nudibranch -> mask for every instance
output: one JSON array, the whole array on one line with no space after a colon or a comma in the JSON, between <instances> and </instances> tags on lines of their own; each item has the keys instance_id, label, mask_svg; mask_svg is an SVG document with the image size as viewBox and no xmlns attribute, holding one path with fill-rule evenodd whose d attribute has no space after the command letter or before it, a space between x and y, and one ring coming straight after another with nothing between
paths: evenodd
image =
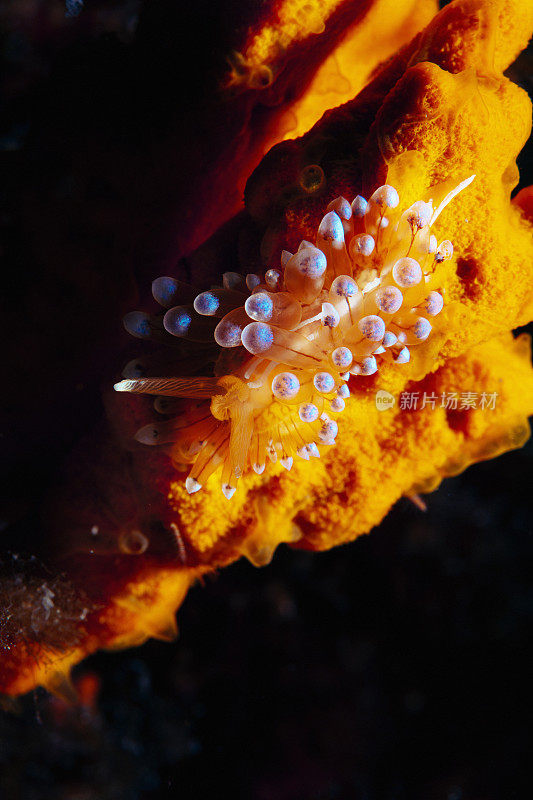
<instances>
[{"instance_id":1,"label":"nudibranch","mask_svg":"<svg viewBox=\"0 0 533 800\"><path fill-rule=\"evenodd\" d=\"M202 357L206 358L205 345L213 340L219 348L212 376L175 377L176 365L172 363L172 349L168 358L170 376L139 376L144 367L137 361L127 366L125 379L115 385L117 391L156 395L155 408L165 420L144 426L135 437L144 444L167 446L176 465L194 461L185 485L189 494L200 490L215 472L221 472L222 493L229 499L235 493L239 478L251 470L262 475L268 460L290 470L296 456L305 460L320 456L320 447L334 446L340 417L350 397L350 382L375 374L383 363L406 364L413 348L428 338L443 308L443 268L453 255L453 245L447 238L439 241L431 229L446 206L475 179L473 175L453 186L448 183L431 189L427 200L420 199L403 209L397 189L386 183L375 190L368 201L359 194L351 203L341 196L330 203L319 225L314 243L303 239L296 253L282 252L280 265L266 269L265 274L225 272L221 285L195 295L192 305L174 305L193 290L168 276L153 281L153 297L167 311L162 316L133 311L124 318L125 328L134 336L154 339L171 346L175 337L203 344ZM192 404L182 411L173 406L173 398L190 398Z\"/></svg>"}]
</instances>

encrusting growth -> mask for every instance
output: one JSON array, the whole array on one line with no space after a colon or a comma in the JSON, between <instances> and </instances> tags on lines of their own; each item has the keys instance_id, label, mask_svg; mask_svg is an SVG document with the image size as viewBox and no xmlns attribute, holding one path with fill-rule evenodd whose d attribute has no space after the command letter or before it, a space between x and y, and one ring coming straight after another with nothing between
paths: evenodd
<instances>
[{"instance_id":1,"label":"encrusting growth","mask_svg":"<svg viewBox=\"0 0 533 800\"><path fill-rule=\"evenodd\" d=\"M445 477L522 445L528 437L533 394L533 374L527 334L514 338L510 331L532 320L531 280L533 211L528 188L509 201L518 176L513 163L531 129L531 105L524 92L502 74L527 42L533 28L530 5L516 0L455 0L440 11L427 29L380 68L362 93L326 116L300 138L271 149L250 177L244 157L240 175L223 147L224 162L206 163L195 202L183 199L190 212L183 216L192 236L173 253L191 253L190 268L219 274L235 266L220 266L229 251L256 263L259 234L265 275L226 274L224 285L204 292L170 278L157 278L152 293L165 311L186 305L169 315L171 336L160 315L128 314L125 326L137 336L161 344L125 367L121 389L155 393L155 413L148 398L129 404L124 395L106 399L115 435L102 439L94 453L83 443L50 528L57 569L66 576L65 600L72 602L68 586L82 587L87 600L66 629L64 614L54 615L48 591L37 591L39 634L26 636L27 619L15 627L8 651L4 648L0 689L18 695L40 684L60 692L71 667L96 649L134 646L152 636L168 640L176 634L174 614L193 582L244 555L257 565L268 564L278 544L320 552L353 540L377 526L400 497L433 491ZM199 492L188 495L183 477L222 432L225 438L216 458L229 465L246 434L252 444L260 431L279 462L283 451L274 446L288 428L313 433L323 427L315 409L340 422L336 448L323 446L316 436L306 446L310 460L299 459L290 471L271 464L261 476L252 471L258 456L248 447L242 480L230 504L219 491L219 469ZM283 243L294 253L301 238L314 240L301 248L318 248L326 259L324 282L314 301L326 323L307 336L295 328L308 318L311 304L294 296L286 253L278 266ZM309 369L266 355L248 353L240 336L254 322L265 324L286 343L301 335L308 344L328 351L323 364ZM387 332L398 323L402 336L415 326L402 323L401 314L423 318L416 332L434 326L422 345L402 344L411 354L410 364L397 365L399 349L361 335L382 328L375 319L348 342L348 306L358 324L366 315L380 318ZM328 200L388 181L401 192L401 202L383 212L389 226L376 227L383 208L363 201ZM442 202L461 189L473 171L477 179L437 222L456 249L452 259L450 243L430 254L436 243L425 225L414 227L430 203L433 223ZM241 186L246 178L245 213L213 240L206 238L219 226L224 186ZM494 407L451 407L436 398L471 390L498 395ZM424 278L409 288L397 284L392 268L401 257L417 261ZM333 261L358 290L354 311L346 297L331 298ZM365 9L364 26L377 45L392 17L375 2L373 21ZM363 362L355 347L369 343L379 374L342 376ZM160 444L160 448L121 448L120 442L157 415L159 423L139 430L139 440ZM260 387L243 374L253 363L258 372L279 361ZM347 347L354 361L347 371L332 362L330 353ZM375 402L382 388L400 400L385 411ZM392 3L390 8L419 21L421 8ZM221 333L236 346L223 348L213 337L217 325L229 314ZM401 393L420 396L418 409L401 408ZM281 80L294 70L283 69L266 92L286 90ZM61 587L44 578L58 612ZM51 652L49 645L60 631L65 653ZM344 245L321 235L338 229L342 225ZM418 198L424 201L411 207L411 222L399 224L405 208ZM336 386L330 396L317 391L313 381L319 372L318 387ZM102 539L102 552L93 552L95 528ZM251 422L245 411L263 396L268 406L254 405ZM335 92L328 105L338 105L343 98ZM285 106L271 106L280 121ZM427 251L417 252L417 243L427 239ZM382 307L364 305L378 295ZM316 240L322 210L327 217ZM350 60L350 80L358 67Z\"/></svg>"},{"instance_id":2,"label":"encrusting growth","mask_svg":"<svg viewBox=\"0 0 533 800\"><path fill-rule=\"evenodd\" d=\"M213 377L139 377L138 371L115 385L117 391L157 395L155 410L168 416L165 421L140 428L135 438L144 444L168 445L175 464L194 462L185 483L189 493L199 491L213 473L220 469L222 490L228 500L235 493L238 479L250 469L261 475L269 459L291 469L295 455L306 460L320 455L319 446L333 446L338 433L337 419L350 395L349 378L373 375L384 362L408 363L412 347L428 339L444 303L440 265L452 257L453 247L449 240L438 241L430 229L446 205L476 177L471 176L450 189L449 183L433 187L427 201L418 200L402 212L398 192L390 184L379 187L367 201L358 195L351 204L342 196L331 202L318 228L316 242L302 241L296 253L282 252L280 268L269 268L263 275L225 272L222 285L196 295L191 305L173 305L180 295L192 297L190 288L166 276L153 282L153 297L167 310L162 319L136 311L125 316L124 325L133 336L171 343L174 336L203 344L215 341L219 348ZM199 400L178 416L169 416L173 406L161 398L170 397Z\"/></svg>"}]
</instances>

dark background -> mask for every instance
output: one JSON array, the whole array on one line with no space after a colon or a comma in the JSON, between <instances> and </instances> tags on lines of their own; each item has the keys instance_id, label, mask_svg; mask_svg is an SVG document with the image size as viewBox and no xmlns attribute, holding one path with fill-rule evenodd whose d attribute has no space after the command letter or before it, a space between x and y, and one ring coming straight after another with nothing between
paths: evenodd
<instances>
[{"instance_id":1,"label":"dark background","mask_svg":"<svg viewBox=\"0 0 533 800\"><path fill-rule=\"evenodd\" d=\"M75 677L97 676L99 693L85 708L67 710L40 691L21 700L16 711L0 715L0 797L12 800L130 800L166 797L197 798L408 800L520 800L531 795L528 699L532 663L531 624L533 601L530 578L533 550L531 485L533 445L472 468L428 497L427 514L401 500L378 529L352 544L324 554L295 553L281 546L270 567L258 570L240 561L191 591L178 616L181 635L176 645L151 642L136 650L93 656L75 670ZM3 550L38 548L40 502L51 488L65 455L103 414L98 386L116 373L118 317L110 323L106 310L114 305L129 310L136 285L160 273L156 218L164 213L166 197L151 191L170 132L179 130L180 113L208 100L229 51L257 12L260 4L199 2L87 3L49 3L5 3L1 8L3 66L0 147L4 272L4 337L6 351L2 526ZM531 92L531 54L526 53L508 73ZM523 186L533 182L530 146L519 159ZM139 236L139 207L151 206Z\"/></svg>"}]
</instances>

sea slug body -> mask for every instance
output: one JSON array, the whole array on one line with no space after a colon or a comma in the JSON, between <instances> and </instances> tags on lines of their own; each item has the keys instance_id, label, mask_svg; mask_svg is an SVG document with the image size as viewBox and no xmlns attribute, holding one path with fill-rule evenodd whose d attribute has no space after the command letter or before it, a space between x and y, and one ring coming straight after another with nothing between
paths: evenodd
<instances>
[{"instance_id":1,"label":"sea slug body","mask_svg":"<svg viewBox=\"0 0 533 800\"><path fill-rule=\"evenodd\" d=\"M431 229L446 205L475 179L473 175L449 189L449 184L433 187L429 201L420 200L402 210L398 190L387 184L377 188L368 201L358 195L351 203L342 196L330 203L318 227L315 243L303 240L296 253L282 252L279 266L267 268L263 274L224 273L222 284L197 294L168 276L153 281L153 296L165 310L164 316L132 311L123 322L131 335L172 345L178 339L188 340L202 346L217 345L214 375L197 377L147 377L125 373L125 379L115 385L117 391L157 395L155 409L167 417L161 422L142 427L135 437L144 444L167 445L176 464L193 463L185 483L188 493L198 492L215 471L219 471L222 491L229 500L235 493L239 478L251 470L261 475L268 460L290 469L296 456L306 460L321 447L333 446L339 431L337 420L350 400L349 382L375 374L383 363L407 364L412 348L429 338L444 304L440 265L452 258L453 246L447 239L438 243ZM190 398L190 407L173 416L167 398ZM173 305L181 297L195 297L191 305Z\"/></svg>"}]
</instances>

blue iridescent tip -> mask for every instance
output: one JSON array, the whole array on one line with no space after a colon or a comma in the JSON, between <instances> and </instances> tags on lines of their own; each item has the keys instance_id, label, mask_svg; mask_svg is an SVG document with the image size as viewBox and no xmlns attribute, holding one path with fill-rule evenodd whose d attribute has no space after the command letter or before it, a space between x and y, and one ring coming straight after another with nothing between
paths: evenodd
<instances>
[{"instance_id":1,"label":"blue iridescent tip","mask_svg":"<svg viewBox=\"0 0 533 800\"><path fill-rule=\"evenodd\" d=\"M184 308L180 307L176 307L166 312L163 322L164 326L167 332L175 336L184 336L187 332L191 324L192 320L191 314Z\"/></svg>"},{"instance_id":2,"label":"blue iridescent tip","mask_svg":"<svg viewBox=\"0 0 533 800\"><path fill-rule=\"evenodd\" d=\"M220 306L220 300L212 292L206 291L197 296L194 301L194 308L196 312L202 315L213 316Z\"/></svg>"},{"instance_id":3,"label":"blue iridescent tip","mask_svg":"<svg viewBox=\"0 0 533 800\"><path fill-rule=\"evenodd\" d=\"M152 331L152 327L150 323L150 318L148 314L144 312L133 311L125 315L123 319L123 324L127 332L138 338L149 338Z\"/></svg>"},{"instance_id":4,"label":"blue iridescent tip","mask_svg":"<svg viewBox=\"0 0 533 800\"><path fill-rule=\"evenodd\" d=\"M179 287L178 283L174 278L163 276L154 280L152 284L152 294L155 300L162 306L166 308L172 307L176 303Z\"/></svg>"}]
</instances>

